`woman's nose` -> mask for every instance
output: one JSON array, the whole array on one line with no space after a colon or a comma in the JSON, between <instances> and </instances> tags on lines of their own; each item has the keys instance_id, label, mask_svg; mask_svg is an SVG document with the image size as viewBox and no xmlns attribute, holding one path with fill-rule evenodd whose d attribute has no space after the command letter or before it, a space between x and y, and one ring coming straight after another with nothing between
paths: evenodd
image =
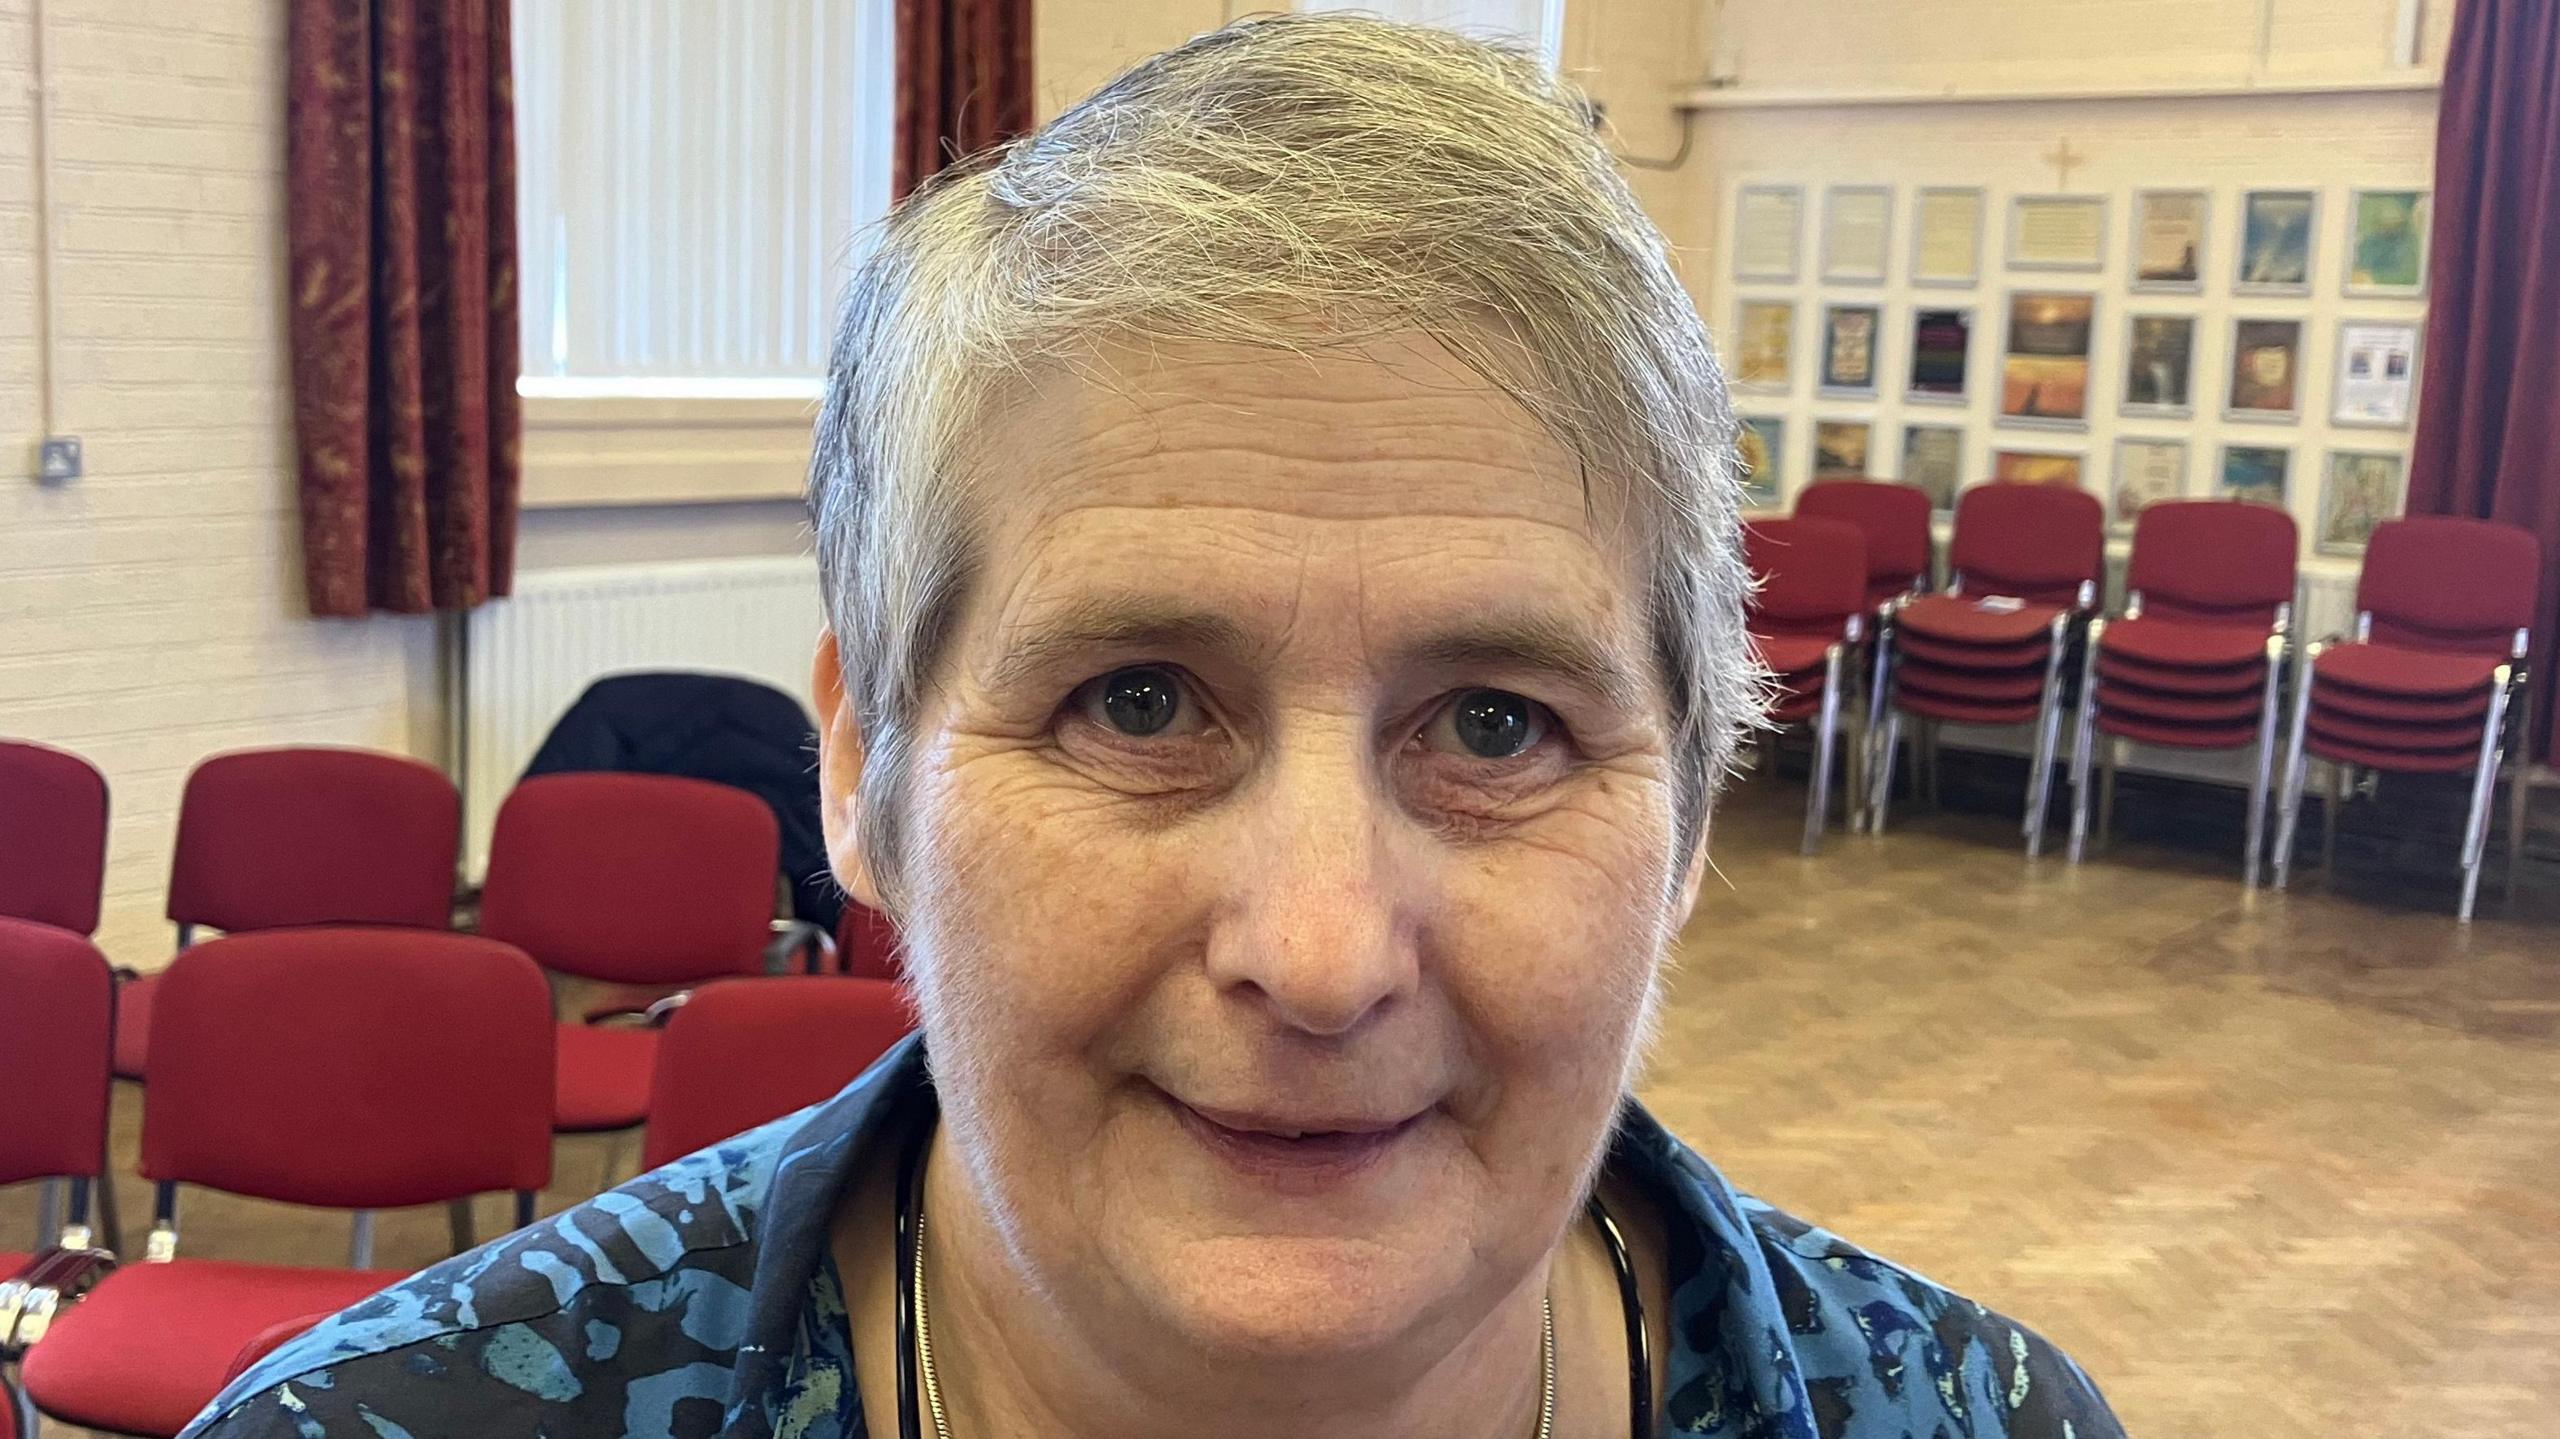
<instances>
[{"instance_id":1,"label":"woman's nose","mask_svg":"<svg viewBox=\"0 0 2560 1439\"><path fill-rule=\"evenodd\" d=\"M1421 903L1408 869L1395 856L1396 821L1382 788L1361 764L1304 762L1286 765L1250 796L1244 820L1247 838L1228 877L1231 899L1208 941L1210 977L1223 989L1248 990L1280 1026L1321 1038L1349 1034L1375 1012L1410 994L1418 979Z\"/></svg>"}]
</instances>

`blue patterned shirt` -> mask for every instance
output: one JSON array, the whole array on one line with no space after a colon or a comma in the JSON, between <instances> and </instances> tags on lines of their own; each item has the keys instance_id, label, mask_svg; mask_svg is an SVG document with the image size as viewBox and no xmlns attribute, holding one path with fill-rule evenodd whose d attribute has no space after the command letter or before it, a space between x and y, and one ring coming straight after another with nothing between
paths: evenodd
<instances>
[{"instance_id":1,"label":"blue patterned shirt","mask_svg":"<svg viewBox=\"0 0 2560 1439\"><path fill-rule=\"evenodd\" d=\"M854 1377L849 1319L828 1247L833 1213L861 1165L894 1162L886 1137L933 1103L920 1040L910 1039L834 1099L662 1168L558 1216L433 1267L329 1320L245 1372L187 1432L205 1439L403 1439L458 1434L737 1436L860 1439L867 1433ZM1672 1312L1661 1433L1741 1439L2121 1439L2121 1430L2087 1376L2055 1347L1996 1313L1741 1194L1630 1099L1608 1158L1614 1177L1652 1198L1664 1221Z\"/></svg>"}]
</instances>

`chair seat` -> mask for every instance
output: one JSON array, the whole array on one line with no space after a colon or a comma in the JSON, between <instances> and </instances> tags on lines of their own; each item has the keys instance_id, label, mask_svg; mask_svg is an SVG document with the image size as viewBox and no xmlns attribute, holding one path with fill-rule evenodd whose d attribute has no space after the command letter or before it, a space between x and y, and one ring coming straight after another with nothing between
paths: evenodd
<instances>
[{"instance_id":1,"label":"chair seat","mask_svg":"<svg viewBox=\"0 0 2560 1439\"><path fill-rule=\"evenodd\" d=\"M13 1276L26 1267L34 1256L28 1252L0 1251L0 1280Z\"/></svg>"},{"instance_id":2,"label":"chair seat","mask_svg":"<svg viewBox=\"0 0 2560 1439\"><path fill-rule=\"evenodd\" d=\"M2308 728L2340 741L2386 751L2413 751L2464 750L2476 754L2482 738L2485 718L2466 724L2422 725L2399 722L2377 723L2322 708L2316 702L2308 716Z\"/></svg>"},{"instance_id":3,"label":"chair seat","mask_svg":"<svg viewBox=\"0 0 2560 1439\"><path fill-rule=\"evenodd\" d=\"M2316 726L2305 731L2304 751L2321 759L2357 765L2378 770L2407 773L2451 773L2471 770L2478 760L2477 746L2438 750L2402 750L2378 748L2326 734Z\"/></svg>"},{"instance_id":4,"label":"chair seat","mask_svg":"<svg viewBox=\"0 0 2560 1439\"><path fill-rule=\"evenodd\" d=\"M139 1081L145 1078L152 1004L160 973L147 973L124 981L117 986L115 1024L113 1040L113 1067L116 1077Z\"/></svg>"},{"instance_id":5,"label":"chair seat","mask_svg":"<svg viewBox=\"0 0 2560 1439\"><path fill-rule=\"evenodd\" d=\"M2337 684L2314 681L2313 702L2320 709L2385 724L2408 723L2427 726L2467 723L2475 728L2485 720L2489 702L2485 687L2478 695L2453 698L2411 697L2381 694Z\"/></svg>"},{"instance_id":6,"label":"chair seat","mask_svg":"<svg viewBox=\"0 0 2560 1439\"><path fill-rule=\"evenodd\" d=\"M650 1081L655 1062L658 1031L622 1025L563 1023L558 1026L554 1130L575 1133L617 1130L637 1126L647 1119Z\"/></svg>"},{"instance_id":7,"label":"chair seat","mask_svg":"<svg viewBox=\"0 0 2560 1439\"><path fill-rule=\"evenodd\" d=\"M2099 679L2139 685L2154 690L2186 694L2225 696L2237 694L2256 695L2261 689L2267 674L2264 664L2221 669L2186 669L2151 665L2113 653L2102 643L2096 666Z\"/></svg>"},{"instance_id":8,"label":"chair seat","mask_svg":"<svg viewBox=\"0 0 2560 1439\"><path fill-rule=\"evenodd\" d=\"M1977 674L1908 664L1896 672L1895 686L1897 693L1917 691L1941 698L1977 702L2014 703L2040 701L2046 680L2042 670Z\"/></svg>"},{"instance_id":9,"label":"chair seat","mask_svg":"<svg viewBox=\"0 0 2560 1439\"><path fill-rule=\"evenodd\" d=\"M2485 700L2487 688L2505 659L2488 656L2434 653L2375 643L2354 643L2326 649L2315 661L2314 673L2320 680L2381 694L2408 697L2452 697L2478 692Z\"/></svg>"},{"instance_id":10,"label":"chair seat","mask_svg":"<svg viewBox=\"0 0 2560 1439\"><path fill-rule=\"evenodd\" d=\"M2254 722L2242 724L2201 724L2159 721L2124 711L2101 709L2093 725L2101 733L2145 744L2188 749L2237 749L2256 743L2259 728Z\"/></svg>"},{"instance_id":11,"label":"chair seat","mask_svg":"<svg viewBox=\"0 0 2560 1439\"><path fill-rule=\"evenodd\" d=\"M1900 657L1949 667L1971 669L2000 669L2041 668L2050 663L2051 645L2044 637L2013 645L1976 645L1942 640L1926 634L1900 629L1894 633L1893 647Z\"/></svg>"},{"instance_id":12,"label":"chair seat","mask_svg":"<svg viewBox=\"0 0 2560 1439\"><path fill-rule=\"evenodd\" d=\"M1904 605L1896 614L1897 629L1955 643L2009 647L2042 638L2054 620L2065 612L2062 606L2027 602L2016 609L1986 608L1978 599L1935 595L1920 597Z\"/></svg>"},{"instance_id":13,"label":"chair seat","mask_svg":"<svg viewBox=\"0 0 2560 1439\"><path fill-rule=\"evenodd\" d=\"M125 1265L60 1315L22 1362L22 1378L30 1396L46 1414L71 1424L134 1435L174 1436L219 1393L233 1360L249 1341L280 1321L314 1313L334 1313L398 1281L403 1274L181 1259Z\"/></svg>"},{"instance_id":14,"label":"chair seat","mask_svg":"<svg viewBox=\"0 0 2560 1439\"><path fill-rule=\"evenodd\" d=\"M2114 621L2106 626L2100 643L2102 654L2113 653L2146 665L2185 669L2220 669L2252 665L2263 672L2270 630L2263 626L2238 626L2180 621L2144 616Z\"/></svg>"},{"instance_id":15,"label":"chair seat","mask_svg":"<svg viewBox=\"0 0 2560 1439\"><path fill-rule=\"evenodd\" d=\"M1810 670L1817 671L1825 664L1829 648L1838 639L1812 635L1754 633L1750 637L1764 664L1772 671L1784 675Z\"/></svg>"},{"instance_id":16,"label":"chair seat","mask_svg":"<svg viewBox=\"0 0 2560 1439\"><path fill-rule=\"evenodd\" d=\"M2161 724L2221 725L2246 724L2254 728L2263 714L2263 693L2234 696L2201 696L2151 690L2101 680L2096 692L2101 715L2117 713Z\"/></svg>"}]
</instances>

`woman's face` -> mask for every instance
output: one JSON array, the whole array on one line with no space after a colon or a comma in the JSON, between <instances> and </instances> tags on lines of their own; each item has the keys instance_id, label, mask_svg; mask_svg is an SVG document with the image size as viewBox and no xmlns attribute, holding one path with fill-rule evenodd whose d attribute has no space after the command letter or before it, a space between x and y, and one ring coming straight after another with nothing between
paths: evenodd
<instances>
[{"instance_id":1,"label":"woman's face","mask_svg":"<svg viewBox=\"0 0 2560 1439\"><path fill-rule=\"evenodd\" d=\"M1674 855L1675 787L1634 539L1524 411L1418 340L1312 357L1202 346L1107 356L1099 372L1033 386L984 430L975 449L983 554L922 715L910 800L909 925L952 1150L1040 1291L1082 1297L1238 1357L1326 1358L1432 1328L1459 1333L1530 1275L1570 1217L1626 1080L1658 961L1694 893L1696 868ZM825 766L840 872L857 872L846 812L858 745L838 713Z\"/></svg>"}]
</instances>

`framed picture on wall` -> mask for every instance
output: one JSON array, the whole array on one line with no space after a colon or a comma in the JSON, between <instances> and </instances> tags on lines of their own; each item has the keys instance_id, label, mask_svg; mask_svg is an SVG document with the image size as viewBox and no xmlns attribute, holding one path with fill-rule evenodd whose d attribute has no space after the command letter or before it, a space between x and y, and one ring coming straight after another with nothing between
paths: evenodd
<instances>
[{"instance_id":1,"label":"framed picture on wall","mask_svg":"<svg viewBox=\"0 0 2560 1439\"><path fill-rule=\"evenodd\" d=\"M2012 270L2093 271L2103 268L2106 200L2102 195L2021 195L2013 198L2010 217L2008 263Z\"/></svg>"},{"instance_id":2,"label":"framed picture on wall","mask_svg":"<svg viewBox=\"0 0 2560 1439\"><path fill-rule=\"evenodd\" d=\"M1882 284L1888 271L1894 188L1880 185L1833 185L1825 193L1822 281L1837 284Z\"/></svg>"},{"instance_id":3,"label":"framed picture on wall","mask_svg":"<svg viewBox=\"0 0 2560 1439\"><path fill-rule=\"evenodd\" d=\"M1783 393L1792 385L1792 350L1796 308L1793 301L1745 298L1738 302L1733 383L1738 390Z\"/></svg>"},{"instance_id":4,"label":"framed picture on wall","mask_svg":"<svg viewBox=\"0 0 2560 1439\"><path fill-rule=\"evenodd\" d=\"M2321 555L2361 555L2377 525L2402 514L2406 498L2406 459L2399 452L2329 451L2324 472L2315 547Z\"/></svg>"},{"instance_id":5,"label":"framed picture on wall","mask_svg":"<svg viewBox=\"0 0 2560 1439\"><path fill-rule=\"evenodd\" d=\"M2312 255L2319 197L2314 190L2255 190L2245 193L2235 289L2244 294L2306 294L2310 291Z\"/></svg>"},{"instance_id":6,"label":"framed picture on wall","mask_svg":"<svg viewBox=\"0 0 2560 1439\"><path fill-rule=\"evenodd\" d=\"M2190 315L2139 314L2129 317L2125 385L2120 411L2127 416L2182 418L2192 414L2191 393L2195 319Z\"/></svg>"},{"instance_id":7,"label":"framed picture on wall","mask_svg":"<svg viewBox=\"0 0 2560 1439\"><path fill-rule=\"evenodd\" d=\"M1748 184L1737 190L1734 226L1734 279L1744 282L1792 283L1798 278L1805 192L1799 185Z\"/></svg>"},{"instance_id":8,"label":"framed picture on wall","mask_svg":"<svg viewBox=\"0 0 2560 1439\"><path fill-rule=\"evenodd\" d=\"M1985 194L1980 187L1924 187L1915 193L1910 283L1915 287L1971 289L1979 282Z\"/></svg>"},{"instance_id":9,"label":"framed picture on wall","mask_svg":"<svg viewBox=\"0 0 2560 1439\"><path fill-rule=\"evenodd\" d=\"M2226 419L2290 424L2299 417L2300 406L2302 322L2298 320L2242 318L2234 321L2230 385L2226 405Z\"/></svg>"},{"instance_id":10,"label":"framed picture on wall","mask_svg":"<svg viewBox=\"0 0 2560 1439\"><path fill-rule=\"evenodd\" d=\"M1785 421L1775 416L1749 416L1741 418L1738 439L1739 456L1743 472L1742 501L1747 509L1774 509L1779 504L1782 491Z\"/></svg>"},{"instance_id":11,"label":"framed picture on wall","mask_svg":"<svg viewBox=\"0 0 2560 1439\"><path fill-rule=\"evenodd\" d=\"M2141 511L2152 503L2183 498L2185 494L2188 446L2184 441L2128 437L2117 440L2109 506L2110 526L2118 533L2130 533Z\"/></svg>"},{"instance_id":12,"label":"framed picture on wall","mask_svg":"<svg viewBox=\"0 0 2560 1439\"><path fill-rule=\"evenodd\" d=\"M2137 190L2133 202L2131 240L2134 290L2194 292L2201 289L2209 227L2210 193L2203 190Z\"/></svg>"},{"instance_id":13,"label":"framed picture on wall","mask_svg":"<svg viewBox=\"0 0 2560 1439\"><path fill-rule=\"evenodd\" d=\"M1876 388L1876 361L1882 308L1871 304L1826 306L1819 386L1825 394L1847 397L1872 397Z\"/></svg>"},{"instance_id":14,"label":"framed picture on wall","mask_svg":"<svg viewBox=\"0 0 2560 1439\"><path fill-rule=\"evenodd\" d=\"M1820 420L1816 423L1813 478L1817 480L1835 478L1859 478L1867 475L1871 440L1871 424L1865 421Z\"/></svg>"},{"instance_id":15,"label":"framed picture on wall","mask_svg":"<svg viewBox=\"0 0 2560 1439\"><path fill-rule=\"evenodd\" d=\"M1902 482L1920 488L1930 496L1933 511L1950 513L1963 476L1964 431L1961 426L1915 424L1905 426L1899 477Z\"/></svg>"},{"instance_id":16,"label":"framed picture on wall","mask_svg":"<svg viewBox=\"0 0 2560 1439\"><path fill-rule=\"evenodd\" d=\"M2331 419L2336 425L2381 428L2405 428L2411 420L2421 328L2415 321L2348 320L2340 322Z\"/></svg>"},{"instance_id":17,"label":"framed picture on wall","mask_svg":"<svg viewBox=\"0 0 2560 1439\"><path fill-rule=\"evenodd\" d=\"M2419 297L2425 293L2430 219L2427 191L2419 190L2358 189L2352 193L2345 293L2351 296Z\"/></svg>"},{"instance_id":18,"label":"framed picture on wall","mask_svg":"<svg viewBox=\"0 0 2560 1439\"><path fill-rule=\"evenodd\" d=\"M2035 450L2001 449L1995 451L1992 478L1998 482L2050 485L2078 488L2082 485L2083 459L2078 453Z\"/></svg>"},{"instance_id":19,"label":"framed picture on wall","mask_svg":"<svg viewBox=\"0 0 2560 1439\"><path fill-rule=\"evenodd\" d=\"M1973 313L1969 307L1920 307L1913 312L1912 354L1905 398L1914 403L1961 404L1966 396Z\"/></svg>"},{"instance_id":20,"label":"framed picture on wall","mask_svg":"<svg viewBox=\"0 0 2560 1439\"><path fill-rule=\"evenodd\" d=\"M2016 292L2010 295L2003 363L2001 415L2005 423L2077 429L2085 422L2096 297L2084 292Z\"/></svg>"},{"instance_id":21,"label":"framed picture on wall","mask_svg":"<svg viewBox=\"0 0 2560 1439\"><path fill-rule=\"evenodd\" d=\"M2282 446L2227 445L2222 448L2216 491L2217 498L2285 508L2292 450Z\"/></svg>"}]
</instances>

